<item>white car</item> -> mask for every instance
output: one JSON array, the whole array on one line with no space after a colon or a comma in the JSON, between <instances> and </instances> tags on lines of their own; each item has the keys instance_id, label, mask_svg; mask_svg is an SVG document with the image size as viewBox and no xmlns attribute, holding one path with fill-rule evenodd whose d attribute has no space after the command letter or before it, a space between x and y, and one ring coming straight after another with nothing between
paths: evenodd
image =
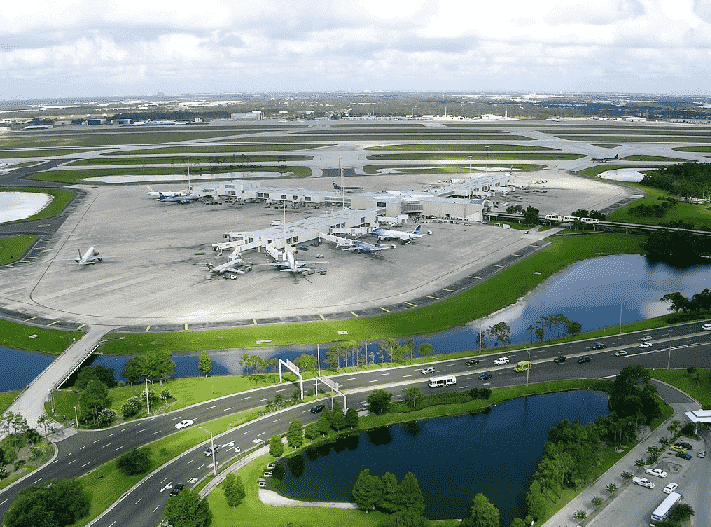
<instances>
[{"instance_id":1,"label":"white car","mask_svg":"<svg viewBox=\"0 0 711 527\"><path fill-rule=\"evenodd\" d=\"M669 483L663 490L663 492L669 494L674 491L678 488L678 484L676 483Z\"/></svg>"},{"instance_id":2,"label":"white car","mask_svg":"<svg viewBox=\"0 0 711 527\"><path fill-rule=\"evenodd\" d=\"M653 489L655 486L655 484L647 479L648 478L642 478L634 477L633 479L633 483L647 488Z\"/></svg>"},{"instance_id":3,"label":"white car","mask_svg":"<svg viewBox=\"0 0 711 527\"><path fill-rule=\"evenodd\" d=\"M662 478L666 478L668 473L660 469L646 469L645 473Z\"/></svg>"},{"instance_id":4,"label":"white car","mask_svg":"<svg viewBox=\"0 0 711 527\"><path fill-rule=\"evenodd\" d=\"M194 424L194 420L183 420L175 425L175 428L180 430L181 429L186 428Z\"/></svg>"},{"instance_id":5,"label":"white car","mask_svg":"<svg viewBox=\"0 0 711 527\"><path fill-rule=\"evenodd\" d=\"M652 340L652 336L651 336L648 335L643 337L639 340L643 341L647 341Z\"/></svg>"},{"instance_id":6,"label":"white car","mask_svg":"<svg viewBox=\"0 0 711 527\"><path fill-rule=\"evenodd\" d=\"M424 368L420 371L424 375L432 373L436 370L435 369L434 367L426 367L428 368Z\"/></svg>"},{"instance_id":7,"label":"white car","mask_svg":"<svg viewBox=\"0 0 711 527\"><path fill-rule=\"evenodd\" d=\"M711 323L706 323L702 325L702 329L705 330L711 330Z\"/></svg>"},{"instance_id":8,"label":"white car","mask_svg":"<svg viewBox=\"0 0 711 527\"><path fill-rule=\"evenodd\" d=\"M653 346L651 342L644 342L639 345L640 348L645 348Z\"/></svg>"},{"instance_id":9,"label":"white car","mask_svg":"<svg viewBox=\"0 0 711 527\"><path fill-rule=\"evenodd\" d=\"M703 451L698 452L697 456L700 458L704 458L705 456L705 450L701 450Z\"/></svg>"},{"instance_id":10,"label":"white car","mask_svg":"<svg viewBox=\"0 0 711 527\"><path fill-rule=\"evenodd\" d=\"M501 365L508 364L509 362L509 358L507 357L501 357L495 360L494 361L494 365Z\"/></svg>"},{"instance_id":11,"label":"white car","mask_svg":"<svg viewBox=\"0 0 711 527\"><path fill-rule=\"evenodd\" d=\"M618 357L622 356L626 356L627 355L627 351L623 350L620 350L616 352L615 351L614 356Z\"/></svg>"}]
</instances>

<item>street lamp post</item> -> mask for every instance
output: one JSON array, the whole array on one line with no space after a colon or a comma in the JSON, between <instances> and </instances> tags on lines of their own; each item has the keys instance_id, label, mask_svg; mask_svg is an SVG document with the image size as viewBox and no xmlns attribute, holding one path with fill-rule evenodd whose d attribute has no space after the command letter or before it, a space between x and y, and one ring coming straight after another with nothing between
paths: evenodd
<instances>
[{"instance_id":1,"label":"street lamp post","mask_svg":"<svg viewBox=\"0 0 711 527\"><path fill-rule=\"evenodd\" d=\"M211 447L213 462L213 467L214 475L217 476L217 472L215 454L214 441L212 432L200 426L197 427L199 428L206 432L210 434Z\"/></svg>"},{"instance_id":2,"label":"street lamp post","mask_svg":"<svg viewBox=\"0 0 711 527\"><path fill-rule=\"evenodd\" d=\"M79 427L78 420L77 408L78 407L74 406L75 414L75 421L77 428Z\"/></svg>"},{"instance_id":3,"label":"street lamp post","mask_svg":"<svg viewBox=\"0 0 711 527\"><path fill-rule=\"evenodd\" d=\"M531 366L530 359L530 351L528 350L526 350L528 354L528 358L529 364L528 363L527 368L526 373L527 371L526 380L526 385L528 388L529 380L529 374Z\"/></svg>"},{"instance_id":4,"label":"street lamp post","mask_svg":"<svg viewBox=\"0 0 711 527\"><path fill-rule=\"evenodd\" d=\"M150 409L148 392L148 388L147 383L148 379L147 378L147 373L145 376L145 380L146 384L145 391L147 407L147 412L149 416L150 414Z\"/></svg>"}]
</instances>

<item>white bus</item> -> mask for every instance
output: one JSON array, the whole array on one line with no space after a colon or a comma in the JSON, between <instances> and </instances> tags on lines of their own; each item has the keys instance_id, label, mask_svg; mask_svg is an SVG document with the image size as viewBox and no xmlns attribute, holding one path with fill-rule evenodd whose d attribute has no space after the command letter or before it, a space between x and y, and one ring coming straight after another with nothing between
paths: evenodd
<instances>
[{"instance_id":1,"label":"white bus","mask_svg":"<svg viewBox=\"0 0 711 527\"><path fill-rule=\"evenodd\" d=\"M429 387L432 388L447 386L456 384L456 377L453 375L446 375L444 376L436 377L429 379Z\"/></svg>"},{"instance_id":2,"label":"white bus","mask_svg":"<svg viewBox=\"0 0 711 527\"><path fill-rule=\"evenodd\" d=\"M544 218L545 220L561 222L563 221L563 217L561 215L555 214L546 214Z\"/></svg>"},{"instance_id":3,"label":"white bus","mask_svg":"<svg viewBox=\"0 0 711 527\"><path fill-rule=\"evenodd\" d=\"M671 510L679 501L683 496L679 493L675 492L671 492L657 508L653 512L651 515L650 526L654 527L657 523L661 522L667 518Z\"/></svg>"}]
</instances>

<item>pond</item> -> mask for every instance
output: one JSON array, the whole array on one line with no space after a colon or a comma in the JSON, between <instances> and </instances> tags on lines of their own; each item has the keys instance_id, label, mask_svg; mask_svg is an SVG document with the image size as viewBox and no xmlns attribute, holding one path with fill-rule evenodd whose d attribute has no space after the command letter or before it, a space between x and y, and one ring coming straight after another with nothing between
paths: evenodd
<instances>
[{"instance_id":1,"label":"pond","mask_svg":"<svg viewBox=\"0 0 711 527\"><path fill-rule=\"evenodd\" d=\"M52 355L13 349L0 345L0 356L2 359L0 362L0 391L4 392L10 390L21 389L34 380L54 359Z\"/></svg>"},{"instance_id":2,"label":"pond","mask_svg":"<svg viewBox=\"0 0 711 527\"><path fill-rule=\"evenodd\" d=\"M501 512L501 526L507 526L513 518L525 516L525 497L533 474L542 457L548 430L563 419L584 424L609 413L606 393L583 390L508 400L495 406L487 413L440 418L382 428L351 435L321 446L306 449L303 454L281 462L286 470L286 477L275 487L279 494L298 500L352 502L351 489L359 473L366 468L379 477L390 471L401 481L407 472L415 473L425 498L425 516L431 519L464 518L470 514L471 501L476 493L482 492Z\"/></svg>"}]
</instances>

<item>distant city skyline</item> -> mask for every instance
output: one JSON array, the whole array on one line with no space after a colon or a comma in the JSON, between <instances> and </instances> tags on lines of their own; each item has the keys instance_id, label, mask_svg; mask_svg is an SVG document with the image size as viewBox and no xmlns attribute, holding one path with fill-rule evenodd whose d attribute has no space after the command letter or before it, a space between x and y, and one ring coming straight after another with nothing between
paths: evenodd
<instances>
[{"instance_id":1,"label":"distant city skyline","mask_svg":"<svg viewBox=\"0 0 711 527\"><path fill-rule=\"evenodd\" d=\"M180 5L165 1L100 3L89 0L57 0L50 9L38 0L5 5L0 13L0 68L3 78L0 99L145 96L154 94L289 92L433 91L462 92L611 92L665 94L684 96L708 95L711 70L711 0L602 0L591 4L576 0L503 1L484 4L426 0L376 2L371 0L321 2L268 1L237 4L216 0Z\"/></svg>"}]
</instances>

